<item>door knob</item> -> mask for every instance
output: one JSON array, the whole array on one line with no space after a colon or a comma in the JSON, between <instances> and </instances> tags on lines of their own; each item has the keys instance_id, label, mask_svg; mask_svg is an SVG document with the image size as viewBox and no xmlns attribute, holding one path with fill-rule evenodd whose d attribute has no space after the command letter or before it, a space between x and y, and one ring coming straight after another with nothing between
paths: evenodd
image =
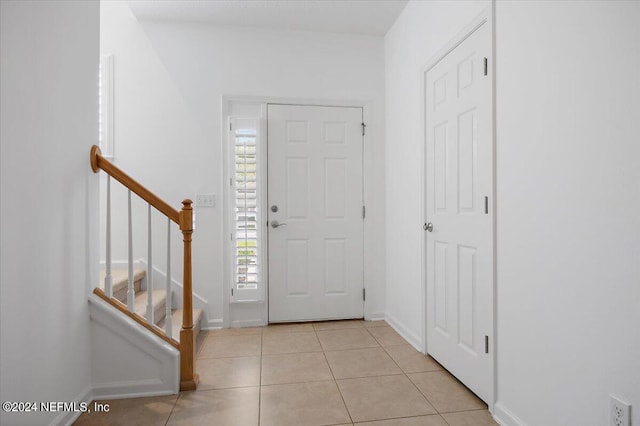
<instances>
[{"instance_id":1,"label":"door knob","mask_svg":"<svg viewBox=\"0 0 640 426\"><path fill-rule=\"evenodd\" d=\"M276 220L272 220L271 223L270 223L273 228L277 228L282 226L286 226L286 223L280 223Z\"/></svg>"},{"instance_id":2,"label":"door knob","mask_svg":"<svg viewBox=\"0 0 640 426\"><path fill-rule=\"evenodd\" d=\"M431 222L423 224L423 228L424 230L429 232L433 232L433 224Z\"/></svg>"}]
</instances>

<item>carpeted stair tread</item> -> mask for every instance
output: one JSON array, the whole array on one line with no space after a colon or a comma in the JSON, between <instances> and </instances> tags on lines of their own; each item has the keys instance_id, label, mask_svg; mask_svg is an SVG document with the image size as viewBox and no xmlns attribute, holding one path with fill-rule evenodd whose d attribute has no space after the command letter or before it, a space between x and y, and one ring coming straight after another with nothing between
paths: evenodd
<instances>
[{"instance_id":1,"label":"carpeted stair tread","mask_svg":"<svg viewBox=\"0 0 640 426\"><path fill-rule=\"evenodd\" d=\"M112 292L114 297L126 304L126 296L128 285L128 269L117 268L119 269L112 269ZM134 290L137 294L141 289L141 280L145 277L146 273L145 269L133 269L134 275ZM102 269L100 271L100 282L98 287L104 289L104 282L106 274L106 270Z\"/></svg>"},{"instance_id":2,"label":"carpeted stair tread","mask_svg":"<svg viewBox=\"0 0 640 426\"><path fill-rule=\"evenodd\" d=\"M154 312L154 321L157 325L159 321L164 319L166 298L166 291L163 289L152 290L152 300ZM134 303L134 312L146 318L147 300L147 290L143 290L136 293Z\"/></svg>"},{"instance_id":3,"label":"carpeted stair tread","mask_svg":"<svg viewBox=\"0 0 640 426\"><path fill-rule=\"evenodd\" d=\"M172 311L171 326L172 324L172 338L180 342L180 332L182 324L183 309L177 309ZM203 309L193 308L193 322L196 336L200 330L200 323L203 313ZM163 330L165 329L165 323L166 319L164 318L156 325Z\"/></svg>"}]
</instances>

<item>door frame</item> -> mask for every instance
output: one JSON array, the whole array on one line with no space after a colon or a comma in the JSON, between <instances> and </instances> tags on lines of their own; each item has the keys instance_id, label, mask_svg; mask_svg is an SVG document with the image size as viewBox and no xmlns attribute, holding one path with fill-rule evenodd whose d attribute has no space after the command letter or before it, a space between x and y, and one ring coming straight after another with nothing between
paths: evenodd
<instances>
[{"instance_id":1,"label":"door frame","mask_svg":"<svg viewBox=\"0 0 640 426\"><path fill-rule=\"evenodd\" d=\"M335 107L353 107L362 108L364 121L368 126L363 139L363 202L365 206L374 206L375 192L372 184L374 175L373 136L376 132L368 129L374 129L378 126L371 126L373 100L350 100L299 98L285 98L238 95L221 95L221 130L223 174L222 183L223 253L223 277L222 286L223 296L221 325L223 328L249 326L263 326L268 324L269 295L268 270L268 262L265 262L266 269L262 277L264 283L263 292L263 300L252 302L234 302L231 298L231 286L232 272L230 267L232 242L227 236L233 233L229 208L231 193L229 186L224 184L232 177L229 162L229 119L232 102L262 105L261 126L263 136L266 140L267 111L265 107L269 104ZM371 284L373 280L373 268L368 267L374 258L373 252L375 231L373 221L365 219L363 229L363 286L367 295L380 296L371 294L375 291ZM367 297L363 304L363 314L365 319L381 319L384 313L372 312L371 298ZM260 166L266 171L268 159L266 155L262 155ZM269 251L265 251L267 257Z\"/></svg>"},{"instance_id":2,"label":"door frame","mask_svg":"<svg viewBox=\"0 0 640 426\"><path fill-rule=\"evenodd\" d=\"M422 66L420 75L422 95L422 140L423 160L421 166L421 201L422 217L425 224L427 220L427 172L426 168L427 160L426 142L427 134L426 122L427 118L426 80L427 72L431 69L483 25L489 25L491 40L491 49L489 53L488 63L491 91L489 111L491 125L492 173L489 197L491 201L489 212L491 216L490 224L491 246L489 257L493 295L492 296L492 305L490 309L493 313L492 320L492 328L493 338L489 345L489 353L492 358L490 376L492 380L491 393L487 402L489 410L493 414L495 402L497 398L497 344L497 325L496 298L497 292L496 269L497 262L496 247L496 134L495 112L496 107L495 36L495 3L493 1L491 6L486 8L449 41ZM421 243L421 260L422 320L423 352L427 355L429 344L427 337L428 305L426 260L427 256L426 243L427 234L425 231Z\"/></svg>"}]
</instances>

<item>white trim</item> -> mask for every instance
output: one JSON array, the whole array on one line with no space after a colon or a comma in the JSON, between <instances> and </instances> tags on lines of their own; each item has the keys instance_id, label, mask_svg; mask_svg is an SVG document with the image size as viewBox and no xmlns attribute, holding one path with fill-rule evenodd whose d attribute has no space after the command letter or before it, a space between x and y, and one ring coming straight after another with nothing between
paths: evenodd
<instances>
[{"instance_id":1,"label":"white trim","mask_svg":"<svg viewBox=\"0 0 640 426\"><path fill-rule=\"evenodd\" d=\"M157 367L156 372L153 377L147 377L126 381L121 380L96 382L92 379L93 390L92 396L99 399L116 398L177 394L179 389L180 365L180 354L177 349L116 309L94 294L90 294L89 299L91 320L94 324L92 328L92 333L108 333L123 342L125 341L137 349L142 356L136 361L146 363L153 362ZM102 356L102 359L117 366L117 362L124 362L129 363L137 360L121 360ZM93 342L94 336L92 340L93 363L101 362Z\"/></svg>"},{"instance_id":2,"label":"white trim","mask_svg":"<svg viewBox=\"0 0 640 426\"><path fill-rule=\"evenodd\" d=\"M54 419L49 425L51 426L60 425L70 426L75 422L82 413L83 412L67 411L66 412L62 412L57 416ZM83 389L72 401L76 406L83 402L88 404L93 401L92 392L92 387L89 385Z\"/></svg>"},{"instance_id":3,"label":"white trim","mask_svg":"<svg viewBox=\"0 0 640 426\"><path fill-rule=\"evenodd\" d=\"M423 221L427 223L426 192L426 166L427 162L425 146L426 142L426 73L483 25L489 25L491 41L491 47L489 60L491 76L490 121L492 125L492 176L491 193L487 195L491 198L491 227L490 232L492 236L489 262L492 266L493 295L492 306L493 314L492 339L490 351L492 358L491 368L492 390L487 402L490 412L494 411L494 405L497 398L497 347L496 343L497 338L496 297L497 293L496 272L496 193L496 164L495 160L496 138L495 111L496 90L495 61L495 1L491 1L491 6L486 8L479 14L425 63L420 72L420 76L422 95L421 115L422 129L422 142L421 146L423 159L420 169L420 204ZM428 302L427 297L426 250L426 240L427 236L425 232L421 241L421 298L422 302L421 321L421 328L424 353L428 353L427 326L427 312Z\"/></svg>"},{"instance_id":4,"label":"white trim","mask_svg":"<svg viewBox=\"0 0 640 426\"><path fill-rule=\"evenodd\" d=\"M230 172L228 142L230 104L233 102L258 104L262 106L262 134L266 136L266 104L279 104L309 106L326 106L362 108L363 118L368 127L363 139L363 202L365 206L373 206L374 192L371 184L373 176L373 153L371 115L373 100L345 100L302 98L283 98L264 96L222 95L221 120L221 137L223 141L223 199L225 203L223 210L223 242L223 328L231 326L231 307L236 304L231 302L229 283L231 279L229 267L230 261L230 240L226 237L232 232L227 204L230 196L229 186L226 184L231 176ZM363 287L368 294L372 294L374 290L373 286L367 284L373 282L373 268L367 267L373 255L370 251L374 246L374 239L373 221L365 219L363 229L363 238L364 242L363 253L364 270L363 275ZM268 324L268 271L261 277L264 282L263 298L264 305L262 309L264 324ZM367 310L373 305L365 300L363 306L363 318L369 318L373 315L379 315L382 320L381 313L371 313ZM267 161L265 154L262 160ZM265 204L268 197L264 196Z\"/></svg>"},{"instance_id":5,"label":"white trim","mask_svg":"<svg viewBox=\"0 0 640 426\"><path fill-rule=\"evenodd\" d=\"M383 312L373 312L375 313L371 313L368 315L367 316L365 312L365 316L364 320L367 321L380 321L385 320L385 313Z\"/></svg>"},{"instance_id":6,"label":"white trim","mask_svg":"<svg viewBox=\"0 0 640 426\"><path fill-rule=\"evenodd\" d=\"M234 320L230 322L231 329L232 328L254 327L262 327L267 325L266 323L260 320Z\"/></svg>"},{"instance_id":7,"label":"white trim","mask_svg":"<svg viewBox=\"0 0 640 426\"><path fill-rule=\"evenodd\" d=\"M171 390L162 389L167 384L159 379L146 379L144 380L122 381L95 385L93 389L93 395L94 399L118 399L144 397L171 395L178 393Z\"/></svg>"},{"instance_id":8,"label":"white trim","mask_svg":"<svg viewBox=\"0 0 640 426\"><path fill-rule=\"evenodd\" d=\"M393 316L389 314L386 314L386 322L399 334L418 351L424 353L424 348L421 341L420 336L410 331L410 327L407 327L398 320Z\"/></svg>"},{"instance_id":9,"label":"white trim","mask_svg":"<svg viewBox=\"0 0 640 426\"><path fill-rule=\"evenodd\" d=\"M493 415L494 420L502 426L526 426L526 423L520 419L509 410L500 402L496 402L494 406L494 410Z\"/></svg>"},{"instance_id":10,"label":"white trim","mask_svg":"<svg viewBox=\"0 0 640 426\"><path fill-rule=\"evenodd\" d=\"M223 328L223 321L220 317L219 319L210 319L206 321L206 327L201 327L201 330L214 330Z\"/></svg>"}]
</instances>

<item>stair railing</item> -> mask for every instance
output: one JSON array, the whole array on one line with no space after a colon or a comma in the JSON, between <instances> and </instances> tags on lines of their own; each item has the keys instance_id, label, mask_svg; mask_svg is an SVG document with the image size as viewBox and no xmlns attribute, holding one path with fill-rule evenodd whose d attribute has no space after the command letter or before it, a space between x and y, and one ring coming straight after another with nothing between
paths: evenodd
<instances>
[{"instance_id":1,"label":"stair railing","mask_svg":"<svg viewBox=\"0 0 640 426\"><path fill-rule=\"evenodd\" d=\"M95 145L90 150L90 162L93 172L97 173L101 170L107 173L106 198L107 202L106 221L106 257L104 289L96 288L94 293L143 326L157 335L180 351L180 391L196 390L198 377L195 371L195 334L193 321L191 247L193 228L191 200L187 199L182 201L182 209L178 211L143 186L108 160L103 157L99 147ZM112 290L111 239L111 202L110 181L112 177L128 189L128 230L129 248L127 306L114 298ZM147 306L145 318L134 312L134 283L132 237L131 196L132 192L147 202L149 207L148 214L149 221ZM168 218L167 241L166 318L164 331L155 326L153 320L151 238L151 206ZM178 225L183 235L183 316L179 342L175 340L171 334L171 296L170 239L171 221Z\"/></svg>"}]
</instances>

